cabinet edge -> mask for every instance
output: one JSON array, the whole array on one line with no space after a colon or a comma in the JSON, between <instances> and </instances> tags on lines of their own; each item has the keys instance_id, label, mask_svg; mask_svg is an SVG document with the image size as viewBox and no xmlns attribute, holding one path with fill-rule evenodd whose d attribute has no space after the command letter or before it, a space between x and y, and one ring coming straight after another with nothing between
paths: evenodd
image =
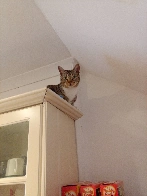
<instances>
[{"instance_id":1,"label":"cabinet edge","mask_svg":"<svg viewBox=\"0 0 147 196\"><path fill-rule=\"evenodd\" d=\"M30 92L19 95L4 99L0 100L0 114L3 113L11 111L18 109L21 109L22 108L31 106L43 103L44 97L46 90L47 89L44 88Z\"/></svg>"},{"instance_id":2,"label":"cabinet edge","mask_svg":"<svg viewBox=\"0 0 147 196\"><path fill-rule=\"evenodd\" d=\"M65 113L69 116L74 120L76 120L82 117L83 115L77 108L73 106L63 99L61 98L56 94L52 91L48 89L44 88L37 90L26 93L8 98L7 98L0 100L0 114L11 111L39 104L44 103L42 102L46 101L50 103Z\"/></svg>"},{"instance_id":3,"label":"cabinet edge","mask_svg":"<svg viewBox=\"0 0 147 196\"><path fill-rule=\"evenodd\" d=\"M69 116L74 120L76 120L82 117L83 115L77 108L73 106L63 99L58 96L58 95L51 91L52 90L47 89L46 92L45 96L45 100L53 105L65 113Z\"/></svg>"}]
</instances>

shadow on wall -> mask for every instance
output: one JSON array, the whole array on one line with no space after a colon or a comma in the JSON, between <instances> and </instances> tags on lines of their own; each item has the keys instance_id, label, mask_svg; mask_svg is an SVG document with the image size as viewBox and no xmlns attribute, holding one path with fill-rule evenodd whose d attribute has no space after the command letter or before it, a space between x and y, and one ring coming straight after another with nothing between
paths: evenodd
<instances>
[{"instance_id":1,"label":"shadow on wall","mask_svg":"<svg viewBox=\"0 0 147 196\"><path fill-rule=\"evenodd\" d=\"M80 180L89 180L93 181L108 180L124 180L125 188L126 195L133 196L146 196L147 188L146 186L147 182L147 177L144 171L147 171L147 123L146 121L147 117L147 96L117 84L95 76L85 72L82 76L81 87L79 94L79 105L84 115L77 123L77 132L78 154L79 160Z\"/></svg>"},{"instance_id":2,"label":"shadow on wall","mask_svg":"<svg viewBox=\"0 0 147 196\"><path fill-rule=\"evenodd\" d=\"M120 84L130 87L130 88L135 90L136 89L140 92L146 94L147 94L147 75L145 69L146 71L146 66L144 60L140 61L140 58L137 53L130 54L129 50L128 52L128 56L130 57L124 58L124 56L126 57L125 53L123 57L123 54L122 57L118 58L109 55L105 55L105 58L107 63L110 67L109 66L110 71L109 73L110 75L106 77L109 78L113 81L117 81Z\"/></svg>"}]
</instances>

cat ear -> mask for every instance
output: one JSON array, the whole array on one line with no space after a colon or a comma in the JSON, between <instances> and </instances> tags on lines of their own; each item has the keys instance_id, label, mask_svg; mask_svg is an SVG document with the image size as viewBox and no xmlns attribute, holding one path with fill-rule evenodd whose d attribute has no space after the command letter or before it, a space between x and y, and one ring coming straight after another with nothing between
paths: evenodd
<instances>
[{"instance_id":1,"label":"cat ear","mask_svg":"<svg viewBox=\"0 0 147 196\"><path fill-rule=\"evenodd\" d=\"M65 70L60 66L58 66L58 69L61 75L63 74Z\"/></svg>"},{"instance_id":2,"label":"cat ear","mask_svg":"<svg viewBox=\"0 0 147 196\"><path fill-rule=\"evenodd\" d=\"M76 72L79 72L80 71L80 67L79 64L76 64L74 68L72 69Z\"/></svg>"}]
</instances>

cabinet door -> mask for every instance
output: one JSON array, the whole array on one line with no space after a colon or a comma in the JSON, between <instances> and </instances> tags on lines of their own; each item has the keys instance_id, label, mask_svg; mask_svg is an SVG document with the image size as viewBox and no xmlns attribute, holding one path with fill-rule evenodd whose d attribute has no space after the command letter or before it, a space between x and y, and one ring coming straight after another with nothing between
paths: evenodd
<instances>
[{"instance_id":1,"label":"cabinet door","mask_svg":"<svg viewBox=\"0 0 147 196\"><path fill-rule=\"evenodd\" d=\"M78 168L77 153L76 144L75 125L74 120L58 109L51 104L50 103L46 103L46 120L47 118L46 125L46 152L47 150L46 157L46 196L60 196L61 194L61 187L64 185L73 183L78 181Z\"/></svg>"},{"instance_id":2,"label":"cabinet door","mask_svg":"<svg viewBox=\"0 0 147 196\"><path fill-rule=\"evenodd\" d=\"M42 123L41 117L42 105L36 106L19 110L3 114L0 115L0 186L9 185L24 184L25 188L24 195L29 196L36 196L40 195L40 181L39 183L41 172L40 170L41 166L41 138L42 128L41 121Z\"/></svg>"}]
</instances>

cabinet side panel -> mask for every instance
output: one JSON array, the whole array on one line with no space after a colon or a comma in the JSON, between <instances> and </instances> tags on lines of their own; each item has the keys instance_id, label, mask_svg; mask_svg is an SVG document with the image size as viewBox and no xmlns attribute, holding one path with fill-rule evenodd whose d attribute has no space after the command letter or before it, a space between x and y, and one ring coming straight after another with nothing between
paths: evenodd
<instances>
[{"instance_id":1,"label":"cabinet side panel","mask_svg":"<svg viewBox=\"0 0 147 196\"><path fill-rule=\"evenodd\" d=\"M46 180L46 188L47 193L46 195L50 196L55 195L53 196L57 196L61 195L61 186L63 185L72 183L78 181L78 173L77 154L76 141L74 120L73 120L65 114L51 104L47 103L47 131L46 135L47 139L46 150L47 157L46 158L46 173L47 171Z\"/></svg>"}]
</instances>

